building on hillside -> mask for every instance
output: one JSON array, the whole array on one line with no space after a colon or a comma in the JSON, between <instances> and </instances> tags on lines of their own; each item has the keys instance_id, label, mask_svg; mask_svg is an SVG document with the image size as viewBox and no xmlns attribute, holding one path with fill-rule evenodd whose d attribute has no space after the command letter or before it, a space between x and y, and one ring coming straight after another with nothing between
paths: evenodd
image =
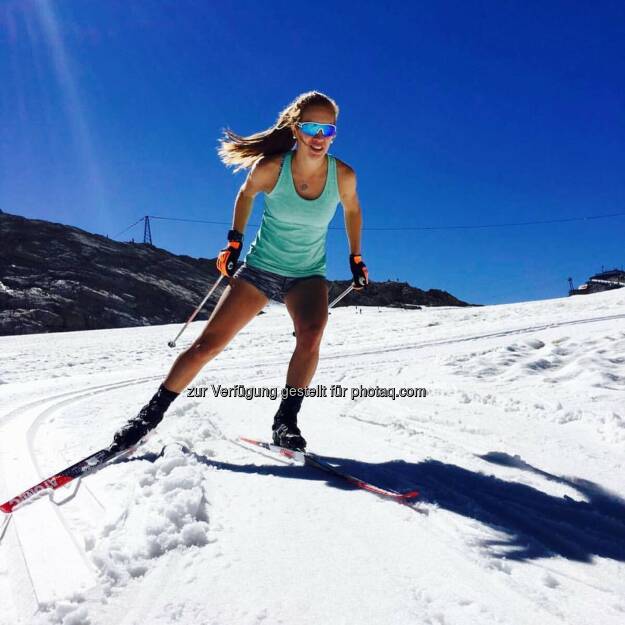
<instances>
[{"instance_id":1,"label":"building on hillside","mask_svg":"<svg viewBox=\"0 0 625 625\"><path fill-rule=\"evenodd\" d=\"M573 287L572 279L569 277L569 296L573 295L588 294L625 287L625 270L616 268L611 270L601 272L590 277L588 281L576 288Z\"/></svg>"}]
</instances>

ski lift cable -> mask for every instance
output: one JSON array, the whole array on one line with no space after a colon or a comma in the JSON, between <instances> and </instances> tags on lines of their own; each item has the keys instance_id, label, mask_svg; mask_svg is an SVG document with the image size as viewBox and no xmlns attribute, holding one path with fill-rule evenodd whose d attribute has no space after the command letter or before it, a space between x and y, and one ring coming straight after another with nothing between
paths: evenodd
<instances>
[{"instance_id":1,"label":"ski lift cable","mask_svg":"<svg viewBox=\"0 0 625 625\"><path fill-rule=\"evenodd\" d=\"M361 229L364 231L434 231L457 230L470 230L528 226L537 225L549 225L563 223L579 222L606 219L625 216L625 211L607 214L540 220L536 220L517 222L508 222L481 224L464 224L433 226L366 226ZM212 225L231 226L231 222L162 216L148 215L152 219L190 223L199 223ZM119 236L142 221L142 217L115 236ZM343 230L343 227L335 226L330 226L329 230ZM257 223L250 223L249 226L258 227Z\"/></svg>"}]
</instances>

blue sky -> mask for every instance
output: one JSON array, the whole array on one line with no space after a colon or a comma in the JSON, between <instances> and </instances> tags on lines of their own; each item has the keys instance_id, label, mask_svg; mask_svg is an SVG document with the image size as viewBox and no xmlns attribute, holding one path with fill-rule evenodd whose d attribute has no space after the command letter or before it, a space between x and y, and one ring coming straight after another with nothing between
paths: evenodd
<instances>
[{"instance_id":1,"label":"blue sky","mask_svg":"<svg viewBox=\"0 0 625 625\"><path fill-rule=\"evenodd\" d=\"M333 153L355 167L365 219L363 253L373 280L401 279L421 288L440 288L470 302L499 303L566 295L568 276L578 283L602 268L625 265L624 237L625 217L499 228L455 229L449 227L553 220L625 213L625 4L621 2L314 2L229 2L142 0L5 0L0 6L0 210L65 223L113 237L144 214L228 222L243 174L232 175L216 157L217 140L225 125L246 134L271 126L280 110L299 93L316 88L334 97L342 108ZM152 221L154 243L173 252L207 257L217 255L229 226ZM339 228L328 236L328 278L349 278L346 237ZM263 202L258 200L250 222L258 224ZM138 225L119 239L142 238ZM340 208L332 225L342 227ZM247 244L256 228L247 227Z\"/></svg>"}]
</instances>

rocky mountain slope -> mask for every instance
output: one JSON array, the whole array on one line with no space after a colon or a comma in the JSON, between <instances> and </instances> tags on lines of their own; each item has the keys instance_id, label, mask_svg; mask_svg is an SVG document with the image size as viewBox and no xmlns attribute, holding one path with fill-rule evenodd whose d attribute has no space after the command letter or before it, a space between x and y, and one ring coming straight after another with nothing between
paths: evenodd
<instances>
[{"instance_id":1,"label":"rocky mountain slope","mask_svg":"<svg viewBox=\"0 0 625 625\"><path fill-rule=\"evenodd\" d=\"M0 335L6 335L164 324L184 321L205 295L210 285L218 276L214 260L175 255L157 247L136 243L122 243L69 226L2 213L0 217ZM366 292L348 296L338 305L389 306L463 306L468 305L443 291L431 290L426 292L398 282L376 282ZM334 297L348 285L348 281L330 282L330 296ZM209 311L218 299L218 292L207 305Z\"/></svg>"}]
</instances>

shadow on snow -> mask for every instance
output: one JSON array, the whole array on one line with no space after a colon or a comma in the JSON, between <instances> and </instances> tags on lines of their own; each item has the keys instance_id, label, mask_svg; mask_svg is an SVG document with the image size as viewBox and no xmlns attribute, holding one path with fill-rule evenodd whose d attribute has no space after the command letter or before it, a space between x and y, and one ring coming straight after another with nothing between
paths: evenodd
<instances>
[{"instance_id":1,"label":"shadow on snow","mask_svg":"<svg viewBox=\"0 0 625 625\"><path fill-rule=\"evenodd\" d=\"M480 458L490 463L531 472L576 490L585 501L551 495L528 485L507 481L491 475L430 459L417 463L410 463L400 460L376 464L345 458L319 457L346 472L380 486L400 491L418 488L421 494L419 500L487 525L504 534L503 538L481 543L494 556L518 561L555 556L562 556L572 560L588 562L595 556L625 561L625 501L590 481L553 475L531 466L518 457L492 451ZM352 490L356 488L340 478L331 476L311 467L292 465L283 466L247 464L241 465L218 461L188 451L200 462L209 466L233 472L297 479L324 481L333 488Z\"/></svg>"}]
</instances>

